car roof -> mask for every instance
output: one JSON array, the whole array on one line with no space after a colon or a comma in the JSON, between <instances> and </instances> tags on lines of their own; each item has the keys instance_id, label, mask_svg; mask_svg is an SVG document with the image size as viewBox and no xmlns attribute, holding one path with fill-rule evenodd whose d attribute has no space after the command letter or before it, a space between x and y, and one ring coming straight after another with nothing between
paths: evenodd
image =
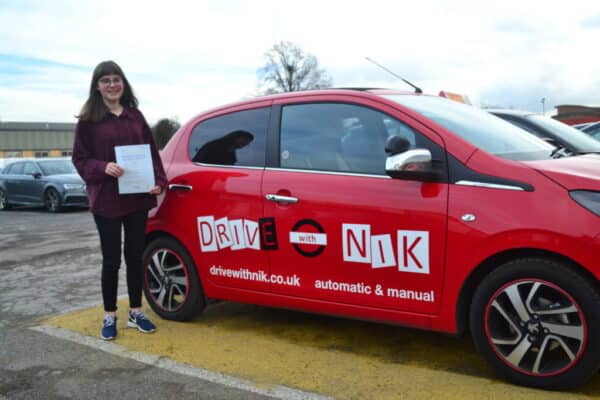
<instances>
[{"instance_id":1,"label":"car roof","mask_svg":"<svg viewBox=\"0 0 600 400\"><path fill-rule=\"evenodd\" d=\"M27 162L36 161L36 159L34 158L17 158L19 159L10 160L6 162L5 167L6 167L13 164L21 162Z\"/></svg>"},{"instance_id":2,"label":"car roof","mask_svg":"<svg viewBox=\"0 0 600 400\"><path fill-rule=\"evenodd\" d=\"M384 94L414 94L414 92L410 91L386 88L362 87L341 87L337 88L333 87L334 88L329 88L310 90L279 93L258 97L255 99L275 98L296 97L300 97L313 94L321 94L325 93L330 94L332 93L337 94L344 94L360 92L361 93Z\"/></svg>"},{"instance_id":3,"label":"car roof","mask_svg":"<svg viewBox=\"0 0 600 400\"><path fill-rule=\"evenodd\" d=\"M416 94L411 91L404 91L395 89L377 88L350 87L346 88L331 88L310 90L279 93L253 97L222 105L208 109L198 113L194 118L214 112L230 108L250 105L254 103L261 103L269 101L275 101L283 99L289 99L300 98L309 96L326 94L331 95L344 95L353 94L362 97L366 97L377 96L387 94L419 95L434 96L426 94Z\"/></svg>"},{"instance_id":4,"label":"car roof","mask_svg":"<svg viewBox=\"0 0 600 400\"><path fill-rule=\"evenodd\" d=\"M4 159L6 160L3 167L4 168L8 167L10 165L20 162L42 162L46 161L63 160L71 160L71 158L69 157L44 157L40 158L24 158L8 159ZM2 168L1 165L0 168Z\"/></svg>"}]
</instances>

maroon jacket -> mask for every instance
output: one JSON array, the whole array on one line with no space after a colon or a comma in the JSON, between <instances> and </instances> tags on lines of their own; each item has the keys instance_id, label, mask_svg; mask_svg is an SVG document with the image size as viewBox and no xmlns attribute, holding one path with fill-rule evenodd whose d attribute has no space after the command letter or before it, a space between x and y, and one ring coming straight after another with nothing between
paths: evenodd
<instances>
[{"instance_id":1,"label":"maroon jacket","mask_svg":"<svg viewBox=\"0 0 600 400\"><path fill-rule=\"evenodd\" d=\"M153 208L156 204L155 196L148 194L131 194L119 195L118 190L118 179L105 174L105 170L107 162L115 162L115 154L114 147L124 145L150 144L156 184L163 188L166 184L166 177L162 163L149 127L143 115L139 110L125 107L119 117L109 112L102 121L96 123L79 121L75 129L75 136L72 157L73 162L80 175L86 183L91 212L98 215L108 217L119 217L140 210Z\"/></svg>"}]
</instances>

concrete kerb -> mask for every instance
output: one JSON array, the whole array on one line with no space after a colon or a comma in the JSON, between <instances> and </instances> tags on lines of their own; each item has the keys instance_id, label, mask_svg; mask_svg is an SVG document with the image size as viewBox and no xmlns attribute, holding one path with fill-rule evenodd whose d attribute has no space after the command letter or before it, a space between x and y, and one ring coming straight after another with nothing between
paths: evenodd
<instances>
[{"instance_id":1,"label":"concrete kerb","mask_svg":"<svg viewBox=\"0 0 600 400\"><path fill-rule=\"evenodd\" d=\"M257 394L284 400L330 400L333 398L277 385L264 389L256 386L253 382L195 367L185 364L176 362L167 358L128 350L122 346L112 342L108 342L61 328L41 325L29 328L29 329L62 339L87 346L114 355L130 359L152 366L164 369L168 371L201 379L210 382ZM0 400L4 400L0 394Z\"/></svg>"}]
</instances>

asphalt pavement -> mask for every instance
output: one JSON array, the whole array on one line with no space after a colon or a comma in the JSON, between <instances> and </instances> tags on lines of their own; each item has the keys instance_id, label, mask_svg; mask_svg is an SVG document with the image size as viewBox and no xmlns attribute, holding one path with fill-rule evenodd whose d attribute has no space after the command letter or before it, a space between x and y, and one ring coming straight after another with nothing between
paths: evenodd
<instances>
[{"instance_id":1,"label":"asphalt pavement","mask_svg":"<svg viewBox=\"0 0 600 400\"><path fill-rule=\"evenodd\" d=\"M0 399L142 399L266 399L271 397L198 378L189 374L176 373L171 369L157 367L147 362L141 362L69 340L58 338L35 329L44 318L101 303L100 278L100 266L101 262L98 239L91 214L86 210L72 210L57 214L48 213L40 209L19 209L0 212L0 338ZM124 274L122 270L119 294L124 294Z\"/></svg>"}]
</instances>

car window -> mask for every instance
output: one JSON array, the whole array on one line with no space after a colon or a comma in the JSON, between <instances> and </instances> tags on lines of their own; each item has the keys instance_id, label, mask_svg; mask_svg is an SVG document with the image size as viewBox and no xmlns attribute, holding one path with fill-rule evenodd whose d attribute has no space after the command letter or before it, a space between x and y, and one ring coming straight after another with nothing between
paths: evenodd
<instances>
[{"instance_id":1,"label":"car window","mask_svg":"<svg viewBox=\"0 0 600 400\"><path fill-rule=\"evenodd\" d=\"M599 141L600 141L600 124L594 124L584 131L586 134Z\"/></svg>"},{"instance_id":2,"label":"car window","mask_svg":"<svg viewBox=\"0 0 600 400\"><path fill-rule=\"evenodd\" d=\"M23 174L30 175L31 175L39 171L35 165L34 163L28 162L24 164Z\"/></svg>"},{"instance_id":3,"label":"car window","mask_svg":"<svg viewBox=\"0 0 600 400\"><path fill-rule=\"evenodd\" d=\"M381 96L396 102L417 112L442 126L458 136L489 153L508 159L517 160L527 160L548 159L555 147L533 136L512 124L475 107L439 97L391 94Z\"/></svg>"},{"instance_id":4,"label":"car window","mask_svg":"<svg viewBox=\"0 0 600 400\"><path fill-rule=\"evenodd\" d=\"M43 174L48 176L51 175L69 174L73 174L77 173L77 172L71 160L46 160L42 161L39 161L40 168L42 169Z\"/></svg>"},{"instance_id":5,"label":"car window","mask_svg":"<svg viewBox=\"0 0 600 400\"><path fill-rule=\"evenodd\" d=\"M517 117L513 117L508 115L492 113L492 114L517 126L538 137L543 137L544 135L542 134L537 130L526 123L522 121Z\"/></svg>"},{"instance_id":6,"label":"car window","mask_svg":"<svg viewBox=\"0 0 600 400\"><path fill-rule=\"evenodd\" d=\"M284 168L359 173L385 175L385 144L388 137L396 135L406 138L412 149L416 146L420 135L407 125L390 116L378 111L358 105L334 103L317 103L313 104L290 105L283 107L281 121L280 166Z\"/></svg>"},{"instance_id":7,"label":"car window","mask_svg":"<svg viewBox=\"0 0 600 400\"><path fill-rule=\"evenodd\" d=\"M7 167L7 174L18 175L23 174L24 163L16 163Z\"/></svg>"},{"instance_id":8,"label":"car window","mask_svg":"<svg viewBox=\"0 0 600 400\"><path fill-rule=\"evenodd\" d=\"M264 167L265 163L265 147L270 111L270 107L237 112L220 116L203 121L193 129L189 143L189 156L192 161L207 164Z\"/></svg>"},{"instance_id":9,"label":"car window","mask_svg":"<svg viewBox=\"0 0 600 400\"><path fill-rule=\"evenodd\" d=\"M595 123L591 123L587 124L582 128L580 128L582 131L587 133L594 132L599 132L600 130L600 123L596 122Z\"/></svg>"},{"instance_id":10,"label":"car window","mask_svg":"<svg viewBox=\"0 0 600 400\"><path fill-rule=\"evenodd\" d=\"M549 117L535 114L536 115L528 115L527 118L548 130L554 132L562 138L575 146L583 152L600 152L600 143L591 138L584 133L568 125Z\"/></svg>"},{"instance_id":11,"label":"car window","mask_svg":"<svg viewBox=\"0 0 600 400\"><path fill-rule=\"evenodd\" d=\"M600 124L594 124L589 127L584 132L589 135L593 138L600 141Z\"/></svg>"}]
</instances>

